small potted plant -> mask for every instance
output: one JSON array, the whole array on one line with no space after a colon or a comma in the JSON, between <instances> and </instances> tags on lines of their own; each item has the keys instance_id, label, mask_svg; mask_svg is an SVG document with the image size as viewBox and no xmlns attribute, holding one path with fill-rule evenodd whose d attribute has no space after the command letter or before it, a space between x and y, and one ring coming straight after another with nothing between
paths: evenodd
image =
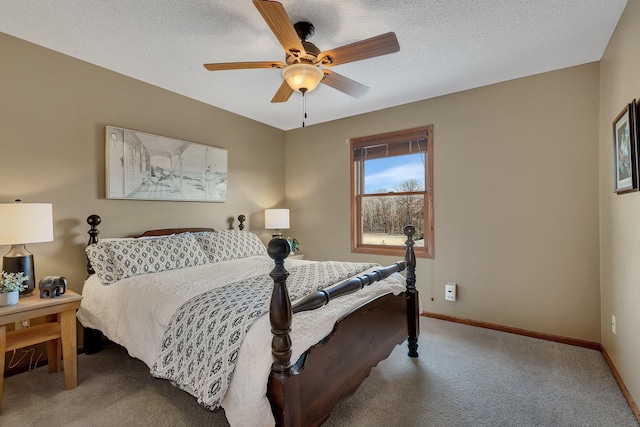
<instances>
[{"instance_id":1,"label":"small potted plant","mask_svg":"<svg viewBox=\"0 0 640 427\"><path fill-rule=\"evenodd\" d=\"M25 276L23 272L13 273L8 273L3 271L0 281L0 306L7 306L17 304L19 297L19 292L26 289L27 285L24 283L28 280L28 276Z\"/></svg>"},{"instance_id":2,"label":"small potted plant","mask_svg":"<svg viewBox=\"0 0 640 427\"><path fill-rule=\"evenodd\" d=\"M289 243L292 255L299 250L299 246L298 248L299 243L296 238L288 237L287 238L287 239Z\"/></svg>"}]
</instances>

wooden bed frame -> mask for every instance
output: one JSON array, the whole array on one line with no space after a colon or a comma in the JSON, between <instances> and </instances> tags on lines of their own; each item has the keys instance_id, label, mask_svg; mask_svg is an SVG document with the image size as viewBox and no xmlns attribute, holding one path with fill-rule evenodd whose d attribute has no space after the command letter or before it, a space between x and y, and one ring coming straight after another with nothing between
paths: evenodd
<instances>
[{"instance_id":1,"label":"wooden bed frame","mask_svg":"<svg viewBox=\"0 0 640 427\"><path fill-rule=\"evenodd\" d=\"M419 315L419 303L415 280L414 227L409 225L404 228L404 233L407 237L405 260L364 275L345 281L334 287L311 294L292 306L286 285L286 279L289 274L284 266L284 260L290 253L288 242L280 237L273 238L268 245L268 253L276 264L270 275L274 282L270 311L273 363L267 389L267 393L277 425L282 427L319 426L329 417L335 405L342 399L352 394L380 361L387 358L396 345L408 340L408 357L418 357ZM294 364L291 360L291 339L289 335L293 313L316 309L343 295L354 292L374 282L406 269L407 290L397 296L390 293L379 296L355 309L338 320L330 334L305 352ZM85 354L91 354L100 350L101 331L85 328L84 340ZM193 231L214 231L209 228L176 228L146 231L143 236L154 236ZM100 216L92 215L86 220L90 226L88 244L97 243L98 227L101 221ZM239 215L240 229L244 228L245 215ZM90 275L94 273L89 262L87 269Z\"/></svg>"}]
</instances>

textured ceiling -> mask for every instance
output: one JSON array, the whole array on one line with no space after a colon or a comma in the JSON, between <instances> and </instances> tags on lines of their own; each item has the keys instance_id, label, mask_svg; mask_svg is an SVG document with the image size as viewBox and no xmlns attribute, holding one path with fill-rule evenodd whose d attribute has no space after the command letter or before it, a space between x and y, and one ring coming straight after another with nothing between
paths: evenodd
<instances>
[{"instance_id":1,"label":"textured ceiling","mask_svg":"<svg viewBox=\"0 0 640 427\"><path fill-rule=\"evenodd\" d=\"M323 84L306 96L307 125L319 123L521 77L599 60L628 0L327 0L305 1L281 0L292 22L307 20L314 24L316 32L310 40L323 51L391 31L396 32L401 52L337 66L332 70L370 87L370 91L357 100ZM0 0L0 31L249 118L286 130L300 127L302 123L302 96L295 92L287 103L271 104L271 99L282 82L280 69L260 69L210 72L204 69L203 63L247 61L284 61L284 51L250 0Z\"/></svg>"}]
</instances>

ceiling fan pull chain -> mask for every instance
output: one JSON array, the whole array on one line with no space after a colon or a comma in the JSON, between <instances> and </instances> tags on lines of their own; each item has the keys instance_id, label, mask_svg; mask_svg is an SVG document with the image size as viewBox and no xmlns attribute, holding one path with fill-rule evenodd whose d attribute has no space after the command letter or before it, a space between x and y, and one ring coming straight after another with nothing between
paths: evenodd
<instances>
[{"instance_id":1,"label":"ceiling fan pull chain","mask_svg":"<svg viewBox=\"0 0 640 427\"><path fill-rule=\"evenodd\" d=\"M306 101L305 92L308 91L304 88L301 88L300 91L302 93L303 105L303 118L302 127L305 127L305 121L307 117L306 108Z\"/></svg>"}]
</instances>

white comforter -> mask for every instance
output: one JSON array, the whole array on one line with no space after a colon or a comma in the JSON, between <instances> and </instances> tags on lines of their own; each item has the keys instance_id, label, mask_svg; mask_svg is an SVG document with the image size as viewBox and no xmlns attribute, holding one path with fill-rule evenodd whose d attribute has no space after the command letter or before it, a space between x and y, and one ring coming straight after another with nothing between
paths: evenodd
<instances>
[{"instance_id":1,"label":"white comforter","mask_svg":"<svg viewBox=\"0 0 640 427\"><path fill-rule=\"evenodd\" d=\"M138 358L151 367L155 361L165 329L174 313L184 302L201 293L214 288L271 271L274 263L268 256L258 256L133 277L108 285L102 285L96 276L92 276L85 282L82 301L77 316L85 327L101 330L109 339L125 347L131 356ZM232 382L222 403L227 419L232 426L274 426L274 421L269 402L266 397L266 387L272 361L270 345L272 336L267 313L256 320L248 332L240 351ZM405 282L401 275L395 274L381 282L377 282L353 294L339 298L319 309L294 315L291 328L293 348L292 361L296 361L303 352L330 333L335 322L343 315L375 296L390 292L398 294L405 290ZM290 267L310 262L301 260L286 260L285 266Z\"/></svg>"}]
</instances>

